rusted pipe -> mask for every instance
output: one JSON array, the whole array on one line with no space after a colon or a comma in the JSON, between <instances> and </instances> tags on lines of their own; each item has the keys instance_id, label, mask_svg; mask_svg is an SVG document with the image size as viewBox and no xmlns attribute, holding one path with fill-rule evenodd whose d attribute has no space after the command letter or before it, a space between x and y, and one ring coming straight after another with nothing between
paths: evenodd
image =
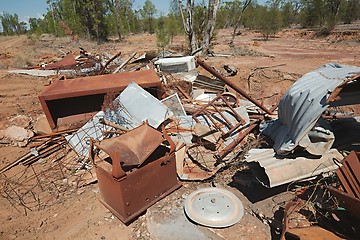
<instances>
[{"instance_id":1,"label":"rusted pipe","mask_svg":"<svg viewBox=\"0 0 360 240\"><path fill-rule=\"evenodd\" d=\"M247 99L253 103L264 111L269 114L272 114L272 111L271 111L264 106L258 101L250 96L243 90L235 84L225 77L218 72L209 65L202 59L199 56L196 60L199 65L201 66L210 73L219 79L224 82L240 94Z\"/></svg>"},{"instance_id":2,"label":"rusted pipe","mask_svg":"<svg viewBox=\"0 0 360 240\"><path fill-rule=\"evenodd\" d=\"M217 164L219 164L223 158L224 158L231 152L232 152L235 147L239 144L240 144L243 139L255 128L259 125L259 121L255 121L257 122L252 123L246 130L239 135L239 137L232 142L219 153L220 154L215 155L215 157L217 160Z\"/></svg>"}]
</instances>

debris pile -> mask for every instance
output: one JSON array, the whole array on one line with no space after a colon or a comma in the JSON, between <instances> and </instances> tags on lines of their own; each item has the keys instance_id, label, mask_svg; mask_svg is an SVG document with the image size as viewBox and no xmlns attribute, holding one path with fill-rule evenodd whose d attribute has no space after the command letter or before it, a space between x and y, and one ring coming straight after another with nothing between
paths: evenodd
<instances>
[{"instance_id":1,"label":"debris pile","mask_svg":"<svg viewBox=\"0 0 360 240\"><path fill-rule=\"evenodd\" d=\"M264 96L252 96L200 58L189 56L154 59L157 55L149 52L132 61L137 52L123 61L114 61L122 55L118 53L103 62L83 50L79 58L69 53L60 61L34 69L31 74L48 75L44 71L55 71L62 74L68 71L86 72L96 76L85 76L72 79L61 77L48 86L40 93L39 98L49 126L37 128L36 136L28 128L29 120L12 120L26 123L22 126L10 126L1 132L2 138L17 142L20 147L31 143L31 151L2 169L0 173L6 173L1 191L13 206L22 206L26 212L35 208L43 208L51 202L43 199L56 199L71 186L76 188L98 181L102 204L127 225L152 205L180 187L183 181L204 181L215 177L224 168L246 166L251 172L251 177L248 181L270 189L296 183L306 180L322 179L318 183L330 183L323 191L337 198L355 217L359 217L359 162L358 153L352 152L344 158L359 142L358 134L347 141L339 135L347 127L359 129L358 117L340 114L340 106L360 103L359 92L360 68L336 64L327 64L305 75L295 82L278 104L268 106L261 100ZM185 207L188 216L199 224L212 227L228 227L240 220L244 211L236 196L229 195L226 191L210 189L209 197L192 194ZM304 229L289 228L290 214L301 211L305 205L305 194L298 194L299 188L305 192L311 187L295 187L296 199L285 207L281 239L289 235L299 237L304 230L315 234L324 231L310 224ZM229 65L223 65L229 77L236 75L238 70ZM339 190L339 181L326 182L328 178L335 179L334 170L344 190ZM200 75L198 71L199 65L213 77ZM248 149L249 143L259 141L267 142ZM215 221L217 213L222 216L220 222ZM14 171L14 167L20 164L20 172ZM21 70L16 72L29 74L29 70ZM43 196L35 192L36 188L40 188ZM199 190L203 195L205 190Z\"/></svg>"}]
</instances>

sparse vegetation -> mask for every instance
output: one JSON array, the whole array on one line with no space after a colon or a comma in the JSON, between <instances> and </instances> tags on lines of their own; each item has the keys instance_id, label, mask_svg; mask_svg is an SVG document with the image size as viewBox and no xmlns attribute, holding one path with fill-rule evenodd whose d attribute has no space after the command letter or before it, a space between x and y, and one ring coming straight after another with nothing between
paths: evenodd
<instances>
[{"instance_id":1,"label":"sparse vegetation","mask_svg":"<svg viewBox=\"0 0 360 240\"><path fill-rule=\"evenodd\" d=\"M156 33L159 39L159 45L162 49L168 37L171 43L175 35L183 33L188 35L190 50L194 51L201 47L209 49L209 41L213 38L214 28L213 23L216 19L216 28L233 28L231 44L238 34L238 30L243 27L261 32L265 40L283 28L294 26L322 30L331 31L338 24L349 24L360 18L360 0L270 0L261 6L257 1L245 0L224 1L220 3L214 0L197 2L193 0L184 1L172 0L169 11L166 15L158 12L151 0L146 0L143 6L138 10L134 10L134 0L97 0L91 1L69 0L47 0L48 10L42 18L29 18L29 29L25 28L27 23L20 21L18 15L3 12L0 16L2 27L1 35L13 35L27 33L40 35L47 32L56 36L71 36L76 39L83 38L95 40L99 43L106 41L111 35L116 35L120 41L128 34L133 33L147 32L151 34Z\"/></svg>"}]
</instances>

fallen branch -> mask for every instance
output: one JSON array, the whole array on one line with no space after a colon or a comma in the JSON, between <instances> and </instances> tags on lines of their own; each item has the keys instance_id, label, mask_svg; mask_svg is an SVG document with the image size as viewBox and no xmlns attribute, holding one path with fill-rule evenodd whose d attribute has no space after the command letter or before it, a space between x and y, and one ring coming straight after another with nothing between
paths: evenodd
<instances>
[{"instance_id":1,"label":"fallen branch","mask_svg":"<svg viewBox=\"0 0 360 240\"><path fill-rule=\"evenodd\" d=\"M134 57L137 53L138 52L133 52L135 53L131 53L133 54L124 62L117 68L114 70L113 74L116 73L125 67L132 58L134 58Z\"/></svg>"},{"instance_id":2,"label":"fallen branch","mask_svg":"<svg viewBox=\"0 0 360 240\"><path fill-rule=\"evenodd\" d=\"M31 138L30 140L33 140L45 138L52 137L60 135L67 133L71 133L76 131L79 129L73 129L69 130L66 130L53 133L49 134L45 134L37 136Z\"/></svg>"},{"instance_id":3,"label":"fallen branch","mask_svg":"<svg viewBox=\"0 0 360 240\"><path fill-rule=\"evenodd\" d=\"M281 64L273 65L270 66L256 67L253 71L261 70L264 69L277 67L281 66L285 66L287 64L285 63Z\"/></svg>"},{"instance_id":4,"label":"fallen branch","mask_svg":"<svg viewBox=\"0 0 360 240\"><path fill-rule=\"evenodd\" d=\"M257 67L253 69L251 73L249 75L247 79L248 86L248 90L251 91L251 83L250 78L253 77L256 71L265 69L277 67L286 65L284 62L283 64L279 64L270 66Z\"/></svg>"},{"instance_id":5,"label":"fallen branch","mask_svg":"<svg viewBox=\"0 0 360 240\"><path fill-rule=\"evenodd\" d=\"M190 101L192 101L192 99L181 86L176 86L176 87L186 98L187 99Z\"/></svg>"},{"instance_id":6,"label":"fallen branch","mask_svg":"<svg viewBox=\"0 0 360 240\"><path fill-rule=\"evenodd\" d=\"M107 125L111 127L113 127L120 130L124 132L127 132L131 130L129 129L128 129L118 124L108 121L104 119L101 119L99 122L105 125Z\"/></svg>"},{"instance_id":7,"label":"fallen branch","mask_svg":"<svg viewBox=\"0 0 360 240\"><path fill-rule=\"evenodd\" d=\"M106 68L110 63L121 55L121 51L119 52L112 57L106 62L104 66L102 66L101 71L100 69L99 75L102 75L104 72Z\"/></svg>"},{"instance_id":8,"label":"fallen branch","mask_svg":"<svg viewBox=\"0 0 360 240\"><path fill-rule=\"evenodd\" d=\"M33 156L33 151L32 153L31 151L26 154L13 162L9 164L0 170L0 174L5 172L10 169L16 166L21 163L26 161ZM36 152L42 151L47 148L48 148L48 144L54 141L57 141L61 138L59 137L51 139L50 139L46 141L39 146L35 148L34 148Z\"/></svg>"}]
</instances>

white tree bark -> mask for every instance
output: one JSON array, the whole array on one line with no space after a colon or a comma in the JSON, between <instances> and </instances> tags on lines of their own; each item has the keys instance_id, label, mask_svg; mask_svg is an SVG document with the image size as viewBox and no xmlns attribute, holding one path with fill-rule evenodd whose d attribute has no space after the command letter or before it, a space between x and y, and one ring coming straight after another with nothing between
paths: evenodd
<instances>
[{"instance_id":1,"label":"white tree bark","mask_svg":"<svg viewBox=\"0 0 360 240\"><path fill-rule=\"evenodd\" d=\"M220 0L209 0L208 15L208 19L206 29L204 35L201 54L204 55L208 54L210 46L211 39L213 38L216 22L216 17L219 6Z\"/></svg>"},{"instance_id":2,"label":"white tree bark","mask_svg":"<svg viewBox=\"0 0 360 240\"><path fill-rule=\"evenodd\" d=\"M186 9L186 28L185 30L188 36L190 47L191 52L193 52L197 49L197 45L196 38L194 31L194 25L193 21L194 11L194 0L187 0Z\"/></svg>"}]
</instances>

